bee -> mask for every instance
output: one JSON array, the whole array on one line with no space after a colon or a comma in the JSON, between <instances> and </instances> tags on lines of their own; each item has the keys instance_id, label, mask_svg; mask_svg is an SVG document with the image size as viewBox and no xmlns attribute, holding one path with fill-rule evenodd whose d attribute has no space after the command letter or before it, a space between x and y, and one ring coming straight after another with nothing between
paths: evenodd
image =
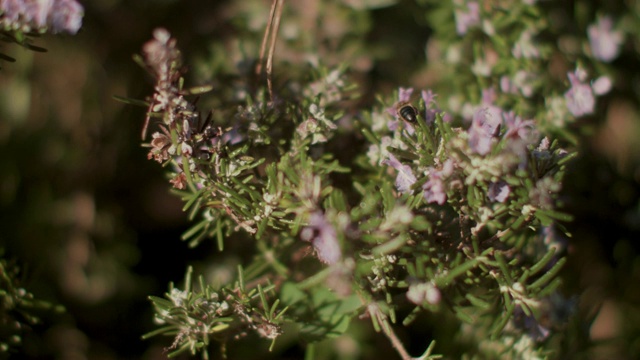
<instances>
[{"instance_id":1,"label":"bee","mask_svg":"<svg viewBox=\"0 0 640 360\"><path fill-rule=\"evenodd\" d=\"M404 120L410 123L414 123L417 121L418 117L418 111L415 107L410 104L406 103L402 103L397 106L397 115Z\"/></svg>"}]
</instances>

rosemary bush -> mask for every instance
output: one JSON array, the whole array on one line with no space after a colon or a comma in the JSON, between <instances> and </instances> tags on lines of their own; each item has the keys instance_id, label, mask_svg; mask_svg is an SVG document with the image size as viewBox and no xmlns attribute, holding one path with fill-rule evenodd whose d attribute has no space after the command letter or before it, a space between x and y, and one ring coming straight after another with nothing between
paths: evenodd
<instances>
[{"instance_id":1,"label":"rosemary bush","mask_svg":"<svg viewBox=\"0 0 640 360\"><path fill-rule=\"evenodd\" d=\"M123 298L137 296L152 312L154 329L133 341L152 358L162 341L163 356L208 358L405 359L534 359L599 358L633 358L638 348L637 269L632 238L611 251L619 266L614 277L575 267L576 251L583 244L571 232L580 190L574 168L597 124L615 118L606 100L628 96L631 110L617 117L637 119L638 79L636 72L640 9L637 2L416 0L249 0L214 3L108 0L85 4L92 23L84 44L95 42L97 73L81 71L84 59L76 57L82 85L73 97L61 95L63 111L85 106L81 124L42 127L38 136L22 136L16 124L0 126L2 174L0 188L4 224L15 222L22 229L3 231L0 241L0 356L23 352L37 359L49 353L114 357L95 334L110 331L95 325L115 317L129 329L136 324ZM201 254L214 247L217 253L171 277L185 282L169 284L167 293L150 290L153 279L131 274L142 247L136 248L118 205L102 200L107 170L131 169L132 159L109 162L128 141L123 126L112 125L112 138L101 158L91 151L111 132L96 92L121 94L116 99L147 111L139 123L147 158L163 168L168 189L179 199L190 225L180 240ZM0 0L0 32L4 41L42 52L33 40L40 35L79 32L84 9L74 0ZM137 99L135 77L111 63L107 43L115 38L94 35L129 30L123 19L139 19L128 42L143 47L133 60L150 74L153 93ZM33 155L51 149L66 153L66 171L53 168L60 184L76 169L67 187L73 195L23 189L40 164ZM3 253L6 246L9 254L39 253L33 257L65 268L46 274L57 283L51 287L23 285L19 264ZM612 306L627 316L610 338L597 334L594 318L603 318L612 298L620 301ZM616 278L620 294L584 296L585 278L595 273L605 279ZM629 190L628 211L620 221L632 229L640 222L638 201ZM42 314L62 312L63 307L69 310L58 328L44 329ZM142 192L147 184L125 176L116 192ZM48 333L50 344L24 335L33 329ZM133 34L151 26L158 26L145 43ZM2 48L0 59L13 62L13 47ZM166 271L182 260L174 253L171 264L161 264ZM129 341L119 357L134 356ZM85 141L77 149L66 139L76 137ZM167 249L155 244L147 259ZM46 168L34 182L49 181ZM103 86L102 77L115 79L112 87ZM47 105L34 116L50 117ZM13 194L30 194L30 203ZM581 173L599 175L589 168Z\"/></svg>"},{"instance_id":2,"label":"rosemary bush","mask_svg":"<svg viewBox=\"0 0 640 360\"><path fill-rule=\"evenodd\" d=\"M182 288L172 285L165 298L151 297L160 329L148 335L166 334L174 337L171 356L185 351L206 353L211 340L225 343L253 331L273 344L286 329L312 344L344 334L353 321L369 321L374 329L384 334L403 359L411 358L395 331L427 313L445 314L447 320L461 324L448 340L463 347L446 355L487 358L541 358L558 355L573 302L561 295L559 273L565 262L565 231L562 223L572 219L561 210L560 192L567 163L573 158L577 132L568 125L594 112L597 97L608 92L613 84L606 63L616 57L623 38L607 14L600 14L570 35L581 46L571 52L557 45L562 44L548 14L560 10L551 4L532 1L481 2L467 1L419 1L420 9L435 31L427 46L428 71L438 73L432 89L415 89L401 84L392 94L376 94L376 105L363 107L355 101L361 91L352 78L348 63L351 54L337 53L326 60L314 54L307 63L290 59L288 71L279 73L273 93L266 90L268 80L251 78L251 68L218 67L212 78L235 76L235 82L188 88L180 48L168 31L158 28L138 59L156 80L155 91L147 102L147 121L158 126L151 136L148 158L163 165L194 226L182 236L193 247L204 241L216 241L221 252L228 241L242 241L253 255L230 271L235 275L215 287L202 277L193 285L191 269ZM292 19L286 42L276 53L288 57L296 42L305 42L304 26ZM213 109L200 110L197 95L213 88L217 98ZM435 336L423 339L425 352L418 358L436 358ZM288 21L293 12L284 11L281 21ZM312 356L315 347L309 345L307 355Z\"/></svg>"}]
</instances>

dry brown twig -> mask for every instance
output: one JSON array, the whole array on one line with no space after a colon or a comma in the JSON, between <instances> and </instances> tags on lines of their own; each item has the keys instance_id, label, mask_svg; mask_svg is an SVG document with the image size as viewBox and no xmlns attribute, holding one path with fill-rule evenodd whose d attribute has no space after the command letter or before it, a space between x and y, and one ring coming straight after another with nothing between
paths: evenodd
<instances>
[{"instance_id":1,"label":"dry brown twig","mask_svg":"<svg viewBox=\"0 0 640 360\"><path fill-rule=\"evenodd\" d=\"M272 74L273 64L273 57L275 50L277 36L280 24L284 0L273 0L271 8L268 22L266 27L261 45L259 60L256 66L256 75L259 76L262 72L262 66L264 61L267 42L269 42L269 50L266 61L266 69L267 83L270 99L273 102Z\"/></svg>"}]
</instances>

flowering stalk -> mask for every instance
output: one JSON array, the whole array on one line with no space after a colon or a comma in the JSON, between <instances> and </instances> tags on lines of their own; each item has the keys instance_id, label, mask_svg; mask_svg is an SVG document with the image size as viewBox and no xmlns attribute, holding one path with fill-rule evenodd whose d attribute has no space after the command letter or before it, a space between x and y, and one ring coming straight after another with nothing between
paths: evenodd
<instances>
[{"instance_id":1,"label":"flowering stalk","mask_svg":"<svg viewBox=\"0 0 640 360\"><path fill-rule=\"evenodd\" d=\"M29 35L51 33L63 33L76 34L81 28L84 9L76 0L0 0L0 34L3 40L9 42L14 42L28 49L36 51L47 51L42 48L33 45ZM0 53L0 60L15 61L11 56Z\"/></svg>"}]
</instances>

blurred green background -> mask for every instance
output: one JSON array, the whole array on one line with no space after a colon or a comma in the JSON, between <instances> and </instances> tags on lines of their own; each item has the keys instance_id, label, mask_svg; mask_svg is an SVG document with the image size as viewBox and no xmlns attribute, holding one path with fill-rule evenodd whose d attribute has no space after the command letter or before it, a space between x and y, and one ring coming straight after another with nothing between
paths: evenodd
<instances>
[{"instance_id":1,"label":"blurred green background","mask_svg":"<svg viewBox=\"0 0 640 360\"><path fill-rule=\"evenodd\" d=\"M147 151L139 145L145 109L124 105L111 98L115 95L142 99L152 93L153 80L131 60L158 25L167 28L176 38L194 78L189 80L193 85L213 81L211 73L228 71L234 64L239 70L254 62L271 1L96 0L82 3L86 10L82 30L76 35L43 36L34 43L48 49L48 53L36 53L5 43L0 50L18 60L14 63L3 62L0 76L0 243L7 257L21 268L20 283L38 298L65 306L65 314L43 313L43 324L24 330L20 357L75 359L163 358L163 348L170 345L171 339L140 340L142 334L155 328L147 295L162 296L169 281L181 282L187 263L211 269L211 265L237 261L232 254L218 254L212 241L190 250L179 238L188 225L180 200L171 195L161 167L145 158ZM632 81L622 84L600 101L597 115L581 121L581 156L573 165L564 186L566 211L575 215L575 221L567 225L573 235L569 242L569 264L564 272L567 293L578 295L578 309L586 324L595 319L594 325L584 331L593 340L615 338L587 350L587 339L576 342L576 358L631 359L640 355L640 201L640 125L638 94L640 86ZM375 93L389 93L399 86L430 87L437 83L437 75L427 71L425 48L430 29L419 16L414 1L399 1L399 5L377 9L356 21L335 12L336 21L361 26L352 41L331 42L343 34L326 34L319 49L328 53L335 47L347 48L345 57L352 60L352 74L362 86L362 106L372 106ZM636 74L639 54L636 40L615 63L622 73ZM276 53L275 79L296 75L277 61L302 62L281 46ZM283 17L282 37L287 37L287 16L301 16L315 1L298 1ZM383 338L362 355L369 359L385 353L395 356ZM401 334L417 353L424 345L419 328ZM303 354L295 348L264 356L275 358L299 358ZM216 85L231 85L233 80L218 79ZM249 348L266 352L266 343ZM338 57L326 61L337 63L345 59ZM236 38L252 39L239 45Z\"/></svg>"}]
</instances>

